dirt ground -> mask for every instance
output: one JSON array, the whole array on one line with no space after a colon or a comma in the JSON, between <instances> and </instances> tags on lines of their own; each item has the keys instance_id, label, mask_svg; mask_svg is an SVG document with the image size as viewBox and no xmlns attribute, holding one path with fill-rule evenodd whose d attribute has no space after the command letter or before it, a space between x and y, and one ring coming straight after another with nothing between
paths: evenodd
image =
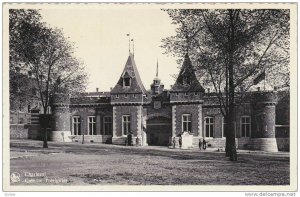
<instances>
[{"instance_id":1,"label":"dirt ground","mask_svg":"<svg viewBox=\"0 0 300 197\"><path fill-rule=\"evenodd\" d=\"M176 150L165 147L130 147L100 144L60 143L49 142L49 149L42 149L42 142L29 140L11 140L10 159L11 170L10 173L20 177L11 182L12 185L90 185L99 184L122 185L126 184L133 185L288 185L290 181L289 168L289 153L269 153L240 151L238 155L238 162L230 162L223 152L218 152L211 150L202 151L196 150Z\"/></svg>"}]
</instances>

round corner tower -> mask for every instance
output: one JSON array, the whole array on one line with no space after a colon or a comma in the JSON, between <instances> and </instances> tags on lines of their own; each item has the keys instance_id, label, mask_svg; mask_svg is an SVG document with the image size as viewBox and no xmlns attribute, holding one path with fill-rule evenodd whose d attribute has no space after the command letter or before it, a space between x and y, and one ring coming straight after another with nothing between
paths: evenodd
<instances>
[{"instance_id":1,"label":"round corner tower","mask_svg":"<svg viewBox=\"0 0 300 197\"><path fill-rule=\"evenodd\" d=\"M71 142L71 137L70 139L71 134L70 127L70 111L69 107L70 101L70 97L68 94L62 93L56 93L53 97L53 130L50 139L52 141L67 142Z\"/></svg>"},{"instance_id":2,"label":"round corner tower","mask_svg":"<svg viewBox=\"0 0 300 197\"><path fill-rule=\"evenodd\" d=\"M257 150L265 151L270 152L278 152L278 149L275 134L276 107L277 101L277 93L273 91L267 91L261 92L257 91L259 92L253 92L253 105L255 126L256 130L253 142L254 142L254 148Z\"/></svg>"}]
</instances>

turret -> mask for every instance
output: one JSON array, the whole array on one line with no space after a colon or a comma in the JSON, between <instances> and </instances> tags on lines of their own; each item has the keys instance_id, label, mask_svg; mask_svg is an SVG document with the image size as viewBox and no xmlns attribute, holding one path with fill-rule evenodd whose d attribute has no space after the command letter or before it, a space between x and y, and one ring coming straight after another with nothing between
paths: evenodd
<instances>
[{"instance_id":1,"label":"turret","mask_svg":"<svg viewBox=\"0 0 300 197\"><path fill-rule=\"evenodd\" d=\"M56 93L53 97L53 109L52 113L53 117L53 130L50 139L50 141L71 142L71 139L68 137L71 136L70 125L70 108L69 110L70 99L69 95L64 93Z\"/></svg>"},{"instance_id":2,"label":"turret","mask_svg":"<svg viewBox=\"0 0 300 197\"><path fill-rule=\"evenodd\" d=\"M111 103L113 107L113 131L112 144L124 144L130 141L132 142L132 145L145 145L146 139L145 131L142 130L142 125L143 121L142 119L143 113L142 108L143 102L147 101L147 92L143 85L136 66L134 59L133 54L129 53L129 56L126 63L122 73L116 85L111 91Z\"/></svg>"},{"instance_id":3,"label":"turret","mask_svg":"<svg viewBox=\"0 0 300 197\"><path fill-rule=\"evenodd\" d=\"M197 102L202 99L202 94L203 94L205 90L204 89L201 85L197 78L190 59L188 54L186 54L184 58L183 64L180 71L175 83L172 87L170 91L170 99L171 103L182 102Z\"/></svg>"},{"instance_id":4,"label":"turret","mask_svg":"<svg viewBox=\"0 0 300 197\"><path fill-rule=\"evenodd\" d=\"M276 112L277 96L276 92L271 91L267 91L263 92L257 91L258 92L253 92L253 106L254 112L253 116L254 116L255 131L252 137L254 137L254 149L257 150L272 152L278 152L277 144L275 136L275 124L276 116L275 118Z\"/></svg>"},{"instance_id":5,"label":"turret","mask_svg":"<svg viewBox=\"0 0 300 197\"><path fill-rule=\"evenodd\" d=\"M158 77L158 62L157 60L156 76L153 80L153 82L150 87L151 89L151 94L153 95L157 95L163 92L164 88L164 84L162 84L160 79Z\"/></svg>"}]
</instances>

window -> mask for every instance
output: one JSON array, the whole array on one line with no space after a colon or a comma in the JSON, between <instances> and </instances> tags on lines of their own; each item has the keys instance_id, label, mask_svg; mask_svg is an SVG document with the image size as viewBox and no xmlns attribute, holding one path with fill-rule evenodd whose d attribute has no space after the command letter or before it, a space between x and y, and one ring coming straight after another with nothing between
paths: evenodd
<instances>
[{"instance_id":1,"label":"window","mask_svg":"<svg viewBox=\"0 0 300 197\"><path fill-rule=\"evenodd\" d=\"M88 116L88 135L96 135L96 117L94 116Z\"/></svg>"},{"instance_id":2,"label":"window","mask_svg":"<svg viewBox=\"0 0 300 197\"><path fill-rule=\"evenodd\" d=\"M102 119L105 119L103 120L104 124L104 135L112 135L112 117L110 116L106 116Z\"/></svg>"},{"instance_id":3,"label":"window","mask_svg":"<svg viewBox=\"0 0 300 197\"><path fill-rule=\"evenodd\" d=\"M130 123L131 118L130 115L123 115L122 120L122 129L123 135L127 135L131 130Z\"/></svg>"},{"instance_id":4,"label":"window","mask_svg":"<svg viewBox=\"0 0 300 197\"><path fill-rule=\"evenodd\" d=\"M197 96L198 94L198 92L195 92L194 95Z\"/></svg>"},{"instance_id":5,"label":"window","mask_svg":"<svg viewBox=\"0 0 300 197\"><path fill-rule=\"evenodd\" d=\"M158 88L160 87L155 87L155 93L158 93L159 89Z\"/></svg>"},{"instance_id":6,"label":"window","mask_svg":"<svg viewBox=\"0 0 300 197\"><path fill-rule=\"evenodd\" d=\"M182 131L185 132L191 132L191 114L183 114L182 117Z\"/></svg>"},{"instance_id":7,"label":"window","mask_svg":"<svg viewBox=\"0 0 300 197\"><path fill-rule=\"evenodd\" d=\"M250 137L251 125L251 120L249 116L242 116L241 119L241 137Z\"/></svg>"},{"instance_id":8,"label":"window","mask_svg":"<svg viewBox=\"0 0 300 197\"><path fill-rule=\"evenodd\" d=\"M185 96L188 96L188 92L185 92Z\"/></svg>"},{"instance_id":9,"label":"window","mask_svg":"<svg viewBox=\"0 0 300 197\"><path fill-rule=\"evenodd\" d=\"M72 119L72 126L73 124L72 131L72 135L81 135L80 121L80 117L78 116L74 116Z\"/></svg>"},{"instance_id":10,"label":"window","mask_svg":"<svg viewBox=\"0 0 300 197\"><path fill-rule=\"evenodd\" d=\"M155 84L158 84L158 82L159 81L155 80Z\"/></svg>"},{"instance_id":11,"label":"window","mask_svg":"<svg viewBox=\"0 0 300 197\"><path fill-rule=\"evenodd\" d=\"M119 94L116 94L116 98L118 99L119 98Z\"/></svg>"},{"instance_id":12,"label":"window","mask_svg":"<svg viewBox=\"0 0 300 197\"><path fill-rule=\"evenodd\" d=\"M136 94L133 94L133 98L136 98Z\"/></svg>"},{"instance_id":13,"label":"window","mask_svg":"<svg viewBox=\"0 0 300 197\"><path fill-rule=\"evenodd\" d=\"M204 122L205 128L205 137L210 138L214 137L213 136L214 130L214 118L212 117L205 117L205 124Z\"/></svg>"},{"instance_id":14,"label":"window","mask_svg":"<svg viewBox=\"0 0 300 197\"><path fill-rule=\"evenodd\" d=\"M130 85L130 78L126 77L126 79L125 77L123 83L125 87L129 87Z\"/></svg>"},{"instance_id":15,"label":"window","mask_svg":"<svg viewBox=\"0 0 300 197\"><path fill-rule=\"evenodd\" d=\"M126 94L125 93L124 98L128 98L128 95Z\"/></svg>"}]
</instances>

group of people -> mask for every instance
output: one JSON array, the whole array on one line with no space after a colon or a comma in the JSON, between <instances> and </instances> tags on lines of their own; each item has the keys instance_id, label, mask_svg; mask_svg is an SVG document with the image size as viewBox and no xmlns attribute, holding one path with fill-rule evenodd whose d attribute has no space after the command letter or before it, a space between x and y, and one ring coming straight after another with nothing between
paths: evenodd
<instances>
[{"instance_id":1,"label":"group of people","mask_svg":"<svg viewBox=\"0 0 300 197\"><path fill-rule=\"evenodd\" d=\"M207 146L207 143L205 139L200 138L199 141L199 149L201 150L203 150L201 149L206 150ZM179 137L179 140L178 141L180 149L182 148L182 137L181 135L177 136ZM175 148L176 143L176 139L174 136L173 138L173 148Z\"/></svg>"}]
</instances>

